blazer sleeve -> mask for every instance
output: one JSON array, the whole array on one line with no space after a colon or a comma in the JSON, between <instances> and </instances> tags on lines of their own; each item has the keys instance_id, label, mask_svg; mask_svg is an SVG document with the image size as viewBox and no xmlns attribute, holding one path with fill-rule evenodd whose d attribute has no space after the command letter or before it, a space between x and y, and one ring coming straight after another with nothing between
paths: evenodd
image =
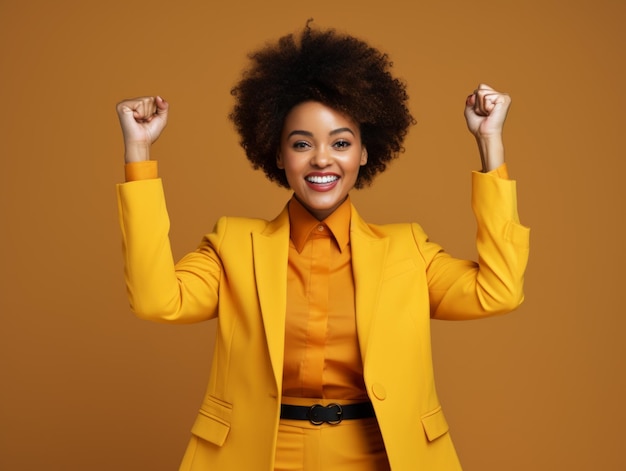
<instances>
[{"instance_id":1,"label":"blazer sleeve","mask_svg":"<svg viewBox=\"0 0 626 471\"><path fill-rule=\"evenodd\" d=\"M472 176L472 206L477 222L477 239L478 262L455 259L445 252L436 244L430 242L419 226L414 225L414 237L425 262L432 317L442 319L470 319L510 312L519 306L524 300L523 286L529 251L529 229L520 224L517 208L516 181L499 178L497 175L474 172Z\"/></svg>"},{"instance_id":2,"label":"blazer sleeve","mask_svg":"<svg viewBox=\"0 0 626 471\"><path fill-rule=\"evenodd\" d=\"M213 318L217 312L219 286L222 275L222 264L215 248L219 241L218 230L204 240L197 250L187 255L178 263L174 264L169 238L170 223L161 179L151 179L126 183L117 185L119 219L122 233L125 281L131 308L138 317L159 322L178 323L196 322Z\"/></svg>"}]
</instances>

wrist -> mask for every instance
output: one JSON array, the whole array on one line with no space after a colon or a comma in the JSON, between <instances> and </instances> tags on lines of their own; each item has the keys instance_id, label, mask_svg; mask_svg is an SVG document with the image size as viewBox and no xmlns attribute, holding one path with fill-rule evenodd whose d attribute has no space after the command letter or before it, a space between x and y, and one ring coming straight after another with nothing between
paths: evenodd
<instances>
[{"instance_id":1,"label":"wrist","mask_svg":"<svg viewBox=\"0 0 626 471\"><path fill-rule=\"evenodd\" d=\"M134 142L132 143L125 143L125 153L124 155L126 163L146 161L150 159L150 144L145 142Z\"/></svg>"}]
</instances>

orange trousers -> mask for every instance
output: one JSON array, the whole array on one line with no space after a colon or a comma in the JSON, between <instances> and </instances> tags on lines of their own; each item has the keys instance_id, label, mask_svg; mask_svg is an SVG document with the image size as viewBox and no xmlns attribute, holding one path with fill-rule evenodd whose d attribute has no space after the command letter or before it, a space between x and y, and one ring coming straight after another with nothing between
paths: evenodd
<instances>
[{"instance_id":1,"label":"orange trousers","mask_svg":"<svg viewBox=\"0 0 626 471\"><path fill-rule=\"evenodd\" d=\"M336 425L326 424L314 425L307 421L281 419L279 427L274 471L384 471L390 469L384 445L376 418L365 419L345 420Z\"/></svg>"}]
</instances>

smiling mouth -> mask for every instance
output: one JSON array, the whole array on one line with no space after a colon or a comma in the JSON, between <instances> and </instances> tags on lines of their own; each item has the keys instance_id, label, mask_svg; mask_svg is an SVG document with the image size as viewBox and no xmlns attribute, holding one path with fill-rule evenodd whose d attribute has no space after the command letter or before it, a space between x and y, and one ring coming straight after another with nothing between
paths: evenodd
<instances>
[{"instance_id":1,"label":"smiling mouth","mask_svg":"<svg viewBox=\"0 0 626 471\"><path fill-rule=\"evenodd\" d=\"M316 184L325 184L332 183L338 180L339 178L338 176L334 175L329 175L327 176L307 176L306 179L308 182Z\"/></svg>"}]
</instances>

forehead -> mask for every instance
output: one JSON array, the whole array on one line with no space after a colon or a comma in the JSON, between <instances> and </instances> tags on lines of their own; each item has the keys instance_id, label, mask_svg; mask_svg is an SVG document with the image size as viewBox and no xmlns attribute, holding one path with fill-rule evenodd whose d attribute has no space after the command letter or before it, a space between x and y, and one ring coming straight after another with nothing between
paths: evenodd
<instances>
[{"instance_id":1,"label":"forehead","mask_svg":"<svg viewBox=\"0 0 626 471\"><path fill-rule=\"evenodd\" d=\"M360 128L355 121L345 114L319 102L313 101L307 101L294 106L287 115L285 121L283 131L291 131L295 129L301 129L310 131L316 129L320 131L328 130L329 131L341 128L347 128L351 130L356 134Z\"/></svg>"}]
</instances>

